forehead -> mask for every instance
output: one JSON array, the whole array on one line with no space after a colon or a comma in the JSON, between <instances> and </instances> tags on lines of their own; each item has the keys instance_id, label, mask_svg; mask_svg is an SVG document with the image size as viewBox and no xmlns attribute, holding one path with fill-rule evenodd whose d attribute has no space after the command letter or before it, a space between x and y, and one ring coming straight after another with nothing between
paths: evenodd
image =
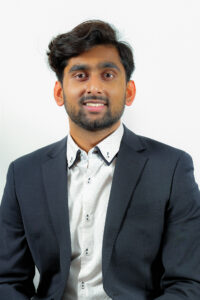
<instances>
[{"instance_id":1,"label":"forehead","mask_svg":"<svg viewBox=\"0 0 200 300\"><path fill-rule=\"evenodd\" d=\"M80 65L84 64L94 68L101 63L104 63L109 62L114 64L117 65L120 70L123 70L124 68L121 62L120 57L117 50L114 46L110 45L98 45L83 53L75 57L70 58L66 67L65 68L65 72L69 71L73 65Z\"/></svg>"}]
</instances>

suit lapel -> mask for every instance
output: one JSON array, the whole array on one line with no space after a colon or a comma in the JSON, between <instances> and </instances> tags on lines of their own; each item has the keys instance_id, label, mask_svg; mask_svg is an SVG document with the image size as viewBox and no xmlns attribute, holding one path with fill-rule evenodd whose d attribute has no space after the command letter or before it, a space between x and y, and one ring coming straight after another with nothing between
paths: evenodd
<instances>
[{"instance_id":1,"label":"suit lapel","mask_svg":"<svg viewBox=\"0 0 200 300\"><path fill-rule=\"evenodd\" d=\"M113 178L111 190L107 212L104 233L102 255L102 265L103 277L105 278L106 273L109 263L114 243L116 238L127 207L132 194L139 180L146 163L148 159L141 153L145 148L141 143L138 137L124 126L124 130L125 129L117 159Z\"/></svg>"},{"instance_id":2,"label":"suit lapel","mask_svg":"<svg viewBox=\"0 0 200 300\"><path fill-rule=\"evenodd\" d=\"M70 264L71 252L70 235L69 220L68 207L67 184L67 171L66 148L66 138L61 141L57 145L48 155L48 159L44 162L42 166L43 174L43 179L45 188L47 203L47 208L49 211L51 218L51 220L57 241L60 247L61 255L63 254L64 262L68 258Z\"/></svg>"},{"instance_id":3,"label":"suit lapel","mask_svg":"<svg viewBox=\"0 0 200 300\"><path fill-rule=\"evenodd\" d=\"M139 180L146 163L148 159L141 153L145 148L141 143L138 137L124 126L124 133L117 159L114 173L109 201L106 218L104 233L102 255L102 264L103 278L105 279L106 272L108 267L114 243L116 238L130 199ZM55 146L55 148L48 153L47 158L42 166L44 183L47 202L47 208L50 214L53 227L57 241L60 246L61 254L61 261L65 261L68 257L68 264L70 264L71 254L71 246L68 205L67 184L67 171L66 148L66 138L65 138ZM66 272L68 268L63 263L63 271Z\"/></svg>"}]
</instances>

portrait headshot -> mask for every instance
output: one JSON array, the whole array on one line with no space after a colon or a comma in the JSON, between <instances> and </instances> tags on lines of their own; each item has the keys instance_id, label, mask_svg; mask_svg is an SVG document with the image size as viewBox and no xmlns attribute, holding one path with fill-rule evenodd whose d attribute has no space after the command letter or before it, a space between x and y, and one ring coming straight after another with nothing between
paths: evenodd
<instances>
[{"instance_id":1,"label":"portrait headshot","mask_svg":"<svg viewBox=\"0 0 200 300\"><path fill-rule=\"evenodd\" d=\"M200 4L196 1L162 2L158 0L140 2L136 0L120 3L103 1L97 4L89 0L83 3L68 3L63 0L28 3L22 0L17 3L12 1L12 13L8 2L2 10L2 47L1 51L2 65L2 90L0 119L1 149L0 169L2 179L0 185L0 300L200 300L200 145L198 134L200 129L199 114L199 52Z\"/></svg>"}]
</instances>

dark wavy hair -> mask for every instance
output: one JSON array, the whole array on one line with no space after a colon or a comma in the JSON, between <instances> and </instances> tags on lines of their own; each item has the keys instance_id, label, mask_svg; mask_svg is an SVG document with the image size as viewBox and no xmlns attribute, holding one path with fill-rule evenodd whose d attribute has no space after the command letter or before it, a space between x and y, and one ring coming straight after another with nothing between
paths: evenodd
<instances>
[{"instance_id":1,"label":"dark wavy hair","mask_svg":"<svg viewBox=\"0 0 200 300\"><path fill-rule=\"evenodd\" d=\"M69 32L61 34L54 38L52 40L49 44L47 53L48 59L49 64L51 68L56 74L58 79L62 84L63 78L63 73L64 69L67 65L69 59L73 57L77 56L95 46L100 45L113 45L118 51L120 58L125 70L127 83L130 79L131 75L135 68L132 51L130 45L122 41L118 41L116 30L108 23L104 22L100 20L89 20L80 24L73 29Z\"/></svg>"}]
</instances>

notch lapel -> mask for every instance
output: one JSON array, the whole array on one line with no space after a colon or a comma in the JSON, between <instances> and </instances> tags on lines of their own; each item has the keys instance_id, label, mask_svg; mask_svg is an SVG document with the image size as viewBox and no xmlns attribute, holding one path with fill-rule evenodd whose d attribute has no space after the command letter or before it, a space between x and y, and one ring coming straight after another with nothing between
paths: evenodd
<instances>
[{"instance_id":1,"label":"notch lapel","mask_svg":"<svg viewBox=\"0 0 200 300\"><path fill-rule=\"evenodd\" d=\"M68 203L67 180L67 170L66 147L66 138L56 144L58 145L48 154L48 160L45 161L42 166L43 174L43 179L44 183L47 202L47 208L49 211L56 239L58 244L60 248L60 252L62 256L61 259L62 262L68 262L70 265L71 253L70 231L69 222ZM66 272L68 271L64 269L67 266L63 264L63 269Z\"/></svg>"},{"instance_id":2,"label":"notch lapel","mask_svg":"<svg viewBox=\"0 0 200 300\"><path fill-rule=\"evenodd\" d=\"M124 126L125 131L122 140L118 154L112 184L108 206L105 225L103 241L102 258L102 266L103 278L105 278L112 252L113 246L119 230L122 221L132 194L133 194L138 182L139 181L148 158L141 153L140 152L146 148L141 144L141 143L138 137Z\"/></svg>"}]
</instances>

